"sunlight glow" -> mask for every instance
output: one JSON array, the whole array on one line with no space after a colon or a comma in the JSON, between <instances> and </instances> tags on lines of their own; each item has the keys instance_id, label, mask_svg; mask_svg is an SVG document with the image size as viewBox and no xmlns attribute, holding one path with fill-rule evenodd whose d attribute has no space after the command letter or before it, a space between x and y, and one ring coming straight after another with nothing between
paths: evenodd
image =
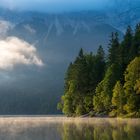
<instances>
[{"instance_id":1,"label":"sunlight glow","mask_svg":"<svg viewBox=\"0 0 140 140\"><path fill-rule=\"evenodd\" d=\"M36 54L36 48L28 43L16 37L9 37L4 40L0 40L0 57L1 55L0 64L0 69L10 69L14 67L14 66L18 64L31 65L43 66L43 62L42 61Z\"/></svg>"}]
</instances>

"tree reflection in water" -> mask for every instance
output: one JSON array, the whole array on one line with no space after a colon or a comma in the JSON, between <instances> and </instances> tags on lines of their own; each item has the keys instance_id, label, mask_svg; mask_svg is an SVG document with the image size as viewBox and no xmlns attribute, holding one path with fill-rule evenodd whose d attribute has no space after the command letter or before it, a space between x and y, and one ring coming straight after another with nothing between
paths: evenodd
<instances>
[{"instance_id":1,"label":"tree reflection in water","mask_svg":"<svg viewBox=\"0 0 140 140\"><path fill-rule=\"evenodd\" d=\"M92 124L92 122L87 124L82 123L64 123L62 127L61 128L61 134L62 140L140 140L140 135L139 137L140 129L140 121L134 121L128 120L130 121L110 121L101 123L101 121L99 124L97 123Z\"/></svg>"}]
</instances>

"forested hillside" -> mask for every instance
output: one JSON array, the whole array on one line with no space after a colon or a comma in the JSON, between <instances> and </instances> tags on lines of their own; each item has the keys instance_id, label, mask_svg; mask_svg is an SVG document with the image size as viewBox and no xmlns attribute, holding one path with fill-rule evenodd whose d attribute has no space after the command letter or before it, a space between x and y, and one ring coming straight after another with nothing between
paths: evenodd
<instances>
[{"instance_id":1,"label":"forested hillside","mask_svg":"<svg viewBox=\"0 0 140 140\"><path fill-rule=\"evenodd\" d=\"M90 53L85 53L82 48L74 62L70 63L66 74L65 81L65 90L60 102L57 107L62 110L62 112L68 116L80 116L86 114L93 116L107 116L114 117L118 116L127 117L140 117L140 24L137 24L134 32L129 25L122 41L119 41L118 33L112 33L109 43L109 47L108 52L106 56L101 45L96 54Z\"/></svg>"}]
</instances>

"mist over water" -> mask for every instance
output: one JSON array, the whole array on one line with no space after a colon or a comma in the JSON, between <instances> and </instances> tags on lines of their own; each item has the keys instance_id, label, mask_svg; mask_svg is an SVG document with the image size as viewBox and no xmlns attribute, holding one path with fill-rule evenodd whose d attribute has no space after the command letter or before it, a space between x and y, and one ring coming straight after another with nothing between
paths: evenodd
<instances>
[{"instance_id":1,"label":"mist over water","mask_svg":"<svg viewBox=\"0 0 140 140\"><path fill-rule=\"evenodd\" d=\"M0 139L23 140L94 140L133 140L139 140L140 124L140 120L138 119L119 120L115 119L101 119L87 118L83 119L81 118L77 119L58 117L27 117L16 117L10 118L12 117L8 118L0 118Z\"/></svg>"}]
</instances>

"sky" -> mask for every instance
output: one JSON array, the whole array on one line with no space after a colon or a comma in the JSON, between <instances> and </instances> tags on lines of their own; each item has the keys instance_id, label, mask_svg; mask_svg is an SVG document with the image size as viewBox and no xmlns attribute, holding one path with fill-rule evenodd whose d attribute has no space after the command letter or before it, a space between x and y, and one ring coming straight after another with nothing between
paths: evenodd
<instances>
[{"instance_id":1,"label":"sky","mask_svg":"<svg viewBox=\"0 0 140 140\"><path fill-rule=\"evenodd\" d=\"M64 11L79 10L98 9L103 8L109 5L111 0L0 0L0 5L1 7L5 7L11 9L25 10L36 11L54 11L52 12L59 11Z\"/></svg>"}]
</instances>

